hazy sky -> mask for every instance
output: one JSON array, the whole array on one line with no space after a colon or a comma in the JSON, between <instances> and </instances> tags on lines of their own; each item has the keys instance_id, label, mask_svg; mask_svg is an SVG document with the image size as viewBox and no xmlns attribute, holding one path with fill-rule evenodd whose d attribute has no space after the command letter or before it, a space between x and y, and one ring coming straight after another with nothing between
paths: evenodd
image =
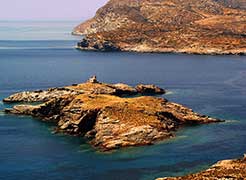
<instances>
[{"instance_id":1,"label":"hazy sky","mask_svg":"<svg viewBox=\"0 0 246 180\"><path fill-rule=\"evenodd\" d=\"M94 15L96 10L107 2L107 0L0 0L0 20L48 20L46 19L53 20L77 20L90 17Z\"/></svg>"}]
</instances>

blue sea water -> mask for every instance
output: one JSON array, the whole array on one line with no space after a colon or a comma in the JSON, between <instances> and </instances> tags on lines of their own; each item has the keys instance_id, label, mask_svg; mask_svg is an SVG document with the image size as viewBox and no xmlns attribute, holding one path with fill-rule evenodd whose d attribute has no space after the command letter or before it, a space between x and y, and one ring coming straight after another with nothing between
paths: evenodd
<instances>
[{"instance_id":1,"label":"blue sea water","mask_svg":"<svg viewBox=\"0 0 246 180\"><path fill-rule=\"evenodd\" d=\"M139 83L154 83L170 91L162 97L188 106L201 113L228 120L224 123L187 127L182 129L176 134L176 138L151 146L128 148L108 153L101 153L93 149L80 138L67 136L59 134L52 134L52 125L43 123L30 117L22 116L7 115L0 111L0 179L11 180L41 179L56 180L75 179L91 180L95 179L106 180L149 180L164 176L175 176L203 170L220 159L236 158L242 156L246 151L246 56L207 56L176 54L103 53L89 52L83 52L73 49L79 38L71 35L69 31L80 22L54 22L0 22L0 99L19 91L61 86L82 82L95 73L101 81L112 83L122 82L132 85ZM0 101L0 110L10 106Z\"/></svg>"}]
</instances>

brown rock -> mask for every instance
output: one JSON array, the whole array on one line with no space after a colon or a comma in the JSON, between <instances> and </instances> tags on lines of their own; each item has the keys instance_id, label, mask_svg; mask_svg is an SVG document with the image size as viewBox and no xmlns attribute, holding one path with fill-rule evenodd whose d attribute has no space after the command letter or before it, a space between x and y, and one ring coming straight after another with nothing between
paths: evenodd
<instances>
[{"instance_id":1,"label":"brown rock","mask_svg":"<svg viewBox=\"0 0 246 180\"><path fill-rule=\"evenodd\" d=\"M139 84L141 85L137 85L136 88L137 92L143 94L165 94L165 90L154 85L147 85Z\"/></svg>"},{"instance_id":2,"label":"brown rock","mask_svg":"<svg viewBox=\"0 0 246 180\"><path fill-rule=\"evenodd\" d=\"M121 83L117 83L119 84L115 84L111 86L116 89L116 95L133 95L137 94L137 93L136 89L126 84Z\"/></svg>"}]
</instances>

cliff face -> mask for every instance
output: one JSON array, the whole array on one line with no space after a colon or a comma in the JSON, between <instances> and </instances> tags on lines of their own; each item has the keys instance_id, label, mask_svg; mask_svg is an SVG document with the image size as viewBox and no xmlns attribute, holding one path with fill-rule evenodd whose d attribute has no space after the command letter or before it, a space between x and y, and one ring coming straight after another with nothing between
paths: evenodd
<instances>
[{"instance_id":1,"label":"cliff face","mask_svg":"<svg viewBox=\"0 0 246 180\"><path fill-rule=\"evenodd\" d=\"M74 34L83 34L85 36L81 43L78 43L78 48L86 50L115 50L128 51L151 52L179 52L207 54L230 54L246 53L246 9L246 1L244 0L170 0L110 0L106 5L98 10L95 17L78 26L74 30Z\"/></svg>"}]
</instances>

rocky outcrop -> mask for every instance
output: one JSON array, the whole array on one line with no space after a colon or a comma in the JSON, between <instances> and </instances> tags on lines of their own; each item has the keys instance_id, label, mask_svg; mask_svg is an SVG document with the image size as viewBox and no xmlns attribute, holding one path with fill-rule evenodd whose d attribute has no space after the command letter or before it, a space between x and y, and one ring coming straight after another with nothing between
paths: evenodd
<instances>
[{"instance_id":1,"label":"rocky outcrop","mask_svg":"<svg viewBox=\"0 0 246 180\"><path fill-rule=\"evenodd\" d=\"M109 41L100 39L91 39L93 40L86 39L81 40L83 41L78 42L77 47L78 49L83 50L100 51L110 52L115 51L120 51L120 48L113 43Z\"/></svg>"},{"instance_id":2,"label":"rocky outcrop","mask_svg":"<svg viewBox=\"0 0 246 180\"><path fill-rule=\"evenodd\" d=\"M220 120L199 114L194 112L188 108L178 104L170 102L166 99L148 96L129 96L139 93L154 93L158 94L166 92L165 91L153 85L144 85L136 86L142 88L134 88L124 84L107 84L98 82L95 76L85 83L61 88L61 90L68 89L72 94L57 93L52 97L47 94L50 92L53 96L52 91L39 91L43 96L44 93L51 99L43 98L44 102L37 105L17 105L10 109L5 110L6 113L29 115L39 118L47 122L52 122L57 124L56 132L61 132L72 135L77 135L82 136L88 139L92 145L104 151L129 146L149 145L161 140L173 137L175 130L185 125L196 124L202 124L220 122ZM25 98L20 97L20 93L13 95L6 99L8 102L24 101L26 100L35 102L41 99L28 98L28 95L34 97L30 91L29 94L23 93ZM124 94L128 97L119 97Z\"/></svg>"},{"instance_id":3,"label":"rocky outcrop","mask_svg":"<svg viewBox=\"0 0 246 180\"><path fill-rule=\"evenodd\" d=\"M98 82L96 76L92 76L86 83L79 84L75 84L71 86L64 87L58 88L51 88L47 90L27 91L22 92L14 94L2 100L6 103L29 102L43 102L48 101L52 99L67 95L90 94L107 94L121 96L128 96L140 94L144 94L150 92L152 92L152 94L165 94L165 90L156 86L152 85L137 85L136 88L130 86L122 83L114 84L107 84Z\"/></svg>"},{"instance_id":4,"label":"rocky outcrop","mask_svg":"<svg viewBox=\"0 0 246 180\"><path fill-rule=\"evenodd\" d=\"M145 94L165 94L165 90L154 85L145 85L141 84L136 86L136 90L140 93Z\"/></svg>"},{"instance_id":5,"label":"rocky outcrop","mask_svg":"<svg viewBox=\"0 0 246 180\"><path fill-rule=\"evenodd\" d=\"M107 4L98 10L95 17L78 26L74 30L74 34L84 34L83 40L79 42L77 48L85 50L108 51L126 51L149 52L171 52L186 53L209 54L246 54L246 20L245 1L239 0L186 0L160 0L156 1L150 0L110 0Z\"/></svg>"},{"instance_id":6,"label":"rocky outcrop","mask_svg":"<svg viewBox=\"0 0 246 180\"><path fill-rule=\"evenodd\" d=\"M246 177L246 156L245 154L244 158L236 160L224 160L217 163L210 168L205 171L195 174L188 175L183 177L164 178L160 178L156 180L244 180Z\"/></svg>"}]
</instances>

